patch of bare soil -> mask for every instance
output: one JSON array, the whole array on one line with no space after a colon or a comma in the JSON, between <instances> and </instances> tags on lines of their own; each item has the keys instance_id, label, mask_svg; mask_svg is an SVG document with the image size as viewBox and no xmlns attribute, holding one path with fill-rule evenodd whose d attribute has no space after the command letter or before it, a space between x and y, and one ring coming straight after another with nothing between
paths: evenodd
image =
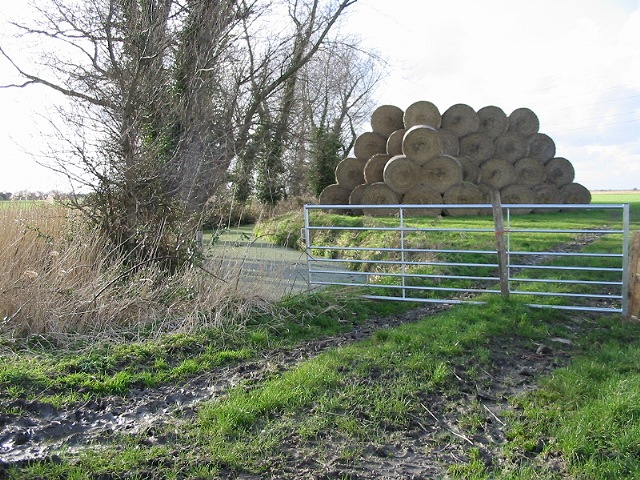
<instances>
[{"instance_id":1,"label":"patch of bare soil","mask_svg":"<svg viewBox=\"0 0 640 480\"><path fill-rule=\"evenodd\" d=\"M284 463L274 463L272 475L259 478L322 479L340 478L361 479L415 479L444 477L449 466L469 461L472 450L489 467L504 462L501 452L509 422L504 413L515 411L509 399L535 388L536 380L569 360L570 338L549 339L544 345L526 345L515 337L510 341L497 343L492 347L491 367L472 379L461 372L456 372L460 395L451 396L425 394L419 411L412 412L412 421L406 430L388 429L388 442L367 444L349 456L344 453L352 448L341 439L323 438L321 449L325 454L317 456L319 445L291 438L283 445L282 456ZM156 389L134 390L124 397L111 397L92 401L65 409L57 409L41 402L13 401L8 407L18 407L24 415L0 415L0 478L3 467L35 460L56 460L56 453L63 449L73 452L89 446L112 443L115 435L124 434L148 435L147 444L161 444L170 440L156 435L165 423L175 421L176 415L188 418L196 412L200 402L217 398L231 387L245 381L254 382L274 373L290 368L299 362L329 349L367 338L376 330L418 320L448 307L443 305L427 305L392 317L375 318L345 334L308 342L290 349L274 350L259 359L220 369L178 385L169 385ZM562 471L564 467L560 459L540 458L551 470ZM259 477L228 472L222 478L250 479ZM523 458L537 456L535 452L522 452ZM568 338L577 324L568 325ZM546 440L541 438L538 452L542 451Z\"/></svg>"}]
</instances>

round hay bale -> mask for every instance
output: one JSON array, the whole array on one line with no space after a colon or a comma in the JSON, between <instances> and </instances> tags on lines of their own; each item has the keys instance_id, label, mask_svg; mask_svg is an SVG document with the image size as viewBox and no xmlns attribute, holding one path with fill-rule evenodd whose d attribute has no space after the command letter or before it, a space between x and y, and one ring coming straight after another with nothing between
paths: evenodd
<instances>
[{"instance_id":1,"label":"round hay bale","mask_svg":"<svg viewBox=\"0 0 640 480\"><path fill-rule=\"evenodd\" d=\"M454 133L447 130L440 129L438 132L442 139L443 145L443 150L442 154L453 156L458 156L460 152L460 145L458 137Z\"/></svg>"},{"instance_id":2,"label":"round hay bale","mask_svg":"<svg viewBox=\"0 0 640 480\"><path fill-rule=\"evenodd\" d=\"M556 205L562 203L560 191L556 185L549 183L545 183L537 185L531 187L534 194L535 204L552 204ZM541 213L558 212L560 208L534 208L532 213Z\"/></svg>"},{"instance_id":3,"label":"round hay bale","mask_svg":"<svg viewBox=\"0 0 640 480\"><path fill-rule=\"evenodd\" d=\"M386 144L387 138L375 132L366 132L359 135L356 139L354 145L354 155L358 158L366 161L374 155L380 153L386 153Z\"/></svg>"},{"instance_id":4,"label":"round hay bale","mask_svg":"<svg viewBox=\"0 0 640 480\"><path fill-rule=\"evenodd\" d=\"M530 149L529 150L528 157L534 158L544 163L545 163L554 157L556 152L556 146L554 141L548 135L541 133L536 133L526 138Z\"/></svg>"},{"instance_id":5,"label":"round hay bale","mask_svg":"<svg viewBox=\"0 0 640 480\"><path fill-rule=\"evenodd\" d=\"M402 144L403 154L415 161L423 161L442 154L444 146L442 137L437 130L432 127L424 125L418 125L408 129L404 135Z\"/></svg>"},{"instance_id":6,"label":"round hay bale","mask_svg":"<svg viewBox=\"0 0 640 480\"><path fill-rule=\"evenodd\" d=\"M479 182L487 185L492 188L500 190L508 185L515 183L517 179L515 169L512 163L500 158L496 158L494 157L480 165Z\"/></svg>"},{"instance_id":7,"label":"round hay bale","mask_svg":"<svg viewBox=\"0 0 640 480\"><path fill-rule=\"evenodd\" d=\"M461 138L459 141L459 154L462 155L471 157L481 163L491 158L494 152L494 143L489 137L479 132L475 132Z\"/></svg>"},{"instance_id":8,"label":"round hay bale","mask_svg":"<svg viewBox=\"0 0 640 480\"><path fill-rule=\"evenodd\" d=\"M526 157L519 160L514 164L518 183L523 185L532 186L544 183L546 179L546 170L544 164L540 161L534 158Z\"/></svg>"},{"instance_id":9,"label":"round hay bale","mask_svg":"<svg viewBox=\"0 0 640 480\"><path fill-rule=\"evenodd\" d=\"M591 203L591 193L587 188L580 184L575 182L562 186L560 189L560 194L563 204L587 204Z\"/></svg>"},{"instance_id":10,"label":"round hay bale","mask_svg":"<svg viewBox=\"0 0 640 480\"><path fill-rule=\"evenodd\" d=\"M538 132L539 128L539 120L536 114L528 108L518 108L509 115L509 131L514 131L526 136L532 135Z\"/></svg>"},{"instance_id":11,"label":"round hay bale","mask_svg":"<svg viewBox=\"0 0 640 480\"><path fill-rule=\"evenodd\" d=\"M367 162L362 159L351 157L347 157L338 163L335 172L336 183L351 191L358 185L365 183L364 174L364 167Z\"/></svg>"},{"instance_id":12,"label":"round hay bale","mask_svg":"<svg viewBox=\"0 0 640 480\"><path fill-rule=\"evenodd\" d=\"M391 156L402 155L402 144L404 135L406 131L404 128L395 131L390 134L387 140L386 149L386 153Z\"/></svg>"},{"instance_id":13,"label":"round hay bale","mask_svg":"<svg viewBox=\"0 0 640 480\"><path fill-rule=\"evenodd\" d=\"M332 184L324 188L319 197L319 205L348 205L351 191L340 185L336 184ZM341 209L330 209L329 211L333 213L347 213L347 210Z\"/></svg>"},{"instance_id":14,"label":"round hay bale","mask_svg":"<svg viewBox=\"0 0 640 480\"><path fill-rule=\"evenodd\" d=\"M494 140L495 150L495 156L514 163L518 160L527 156L529 146L525 136L516 131L509 131L502 134Z\"/></svg>"},{"instance_id":15,"label":"round hay bale","mask_svg":"<svg viewBox=\"0 0 640 480\"><path fill-rule=\"evenodd\" d=\"M467 156L458 156L457 159L461 166L463 171L463 182L470 182L474 184L478 182L479 173L480 169L479 162L472 158Z\"/></svg>"},{"instance_id":16,"label":"round hay bale","mask_svg":"<svg viewBox=\"0 0 640 480\"><path fill-rule=\"evenodd\" d=\"M444 204L483 204L483 193L477 186L471 183L466 182L464 183L460 183L452 186L443 194ZM474 216L480 214L481 208L462 208L458 209L452 208L446 208L444 211L445 215L457 217L458 216Z\"/></svg>"},{"instance_id":17,"label":"round hay bale","mask_svg":"<svg viewBox=\"0 0 640 480\"><path fill-rule=\"evenodd\" d=\"M380 182L368 185L367 185L361 200L361 205L388 205L399 204L402 196L394 192L386 183ZM376 216L393 216L397 214L399 210L393 209L380 209L373 207L371 208L363 208L365 215Z\"/></svg>"},{"instance_id":18,"label":"round hay bale","mask_svg":"<svg viewBox=\"0 0 640 480\"><path fill-rule=\"evenodd\" d=\"M405 193L418 183L421 173L420 166L410 159L403 155L399 155L391 158L386 164L383 171L383 180L392 190L400 194Z\"/></svg>"},{"instance_id":19,"label":"round hay bale","mask_svg":"<svg viewBox=\"0 0 640 480\"><path fill-rule=\"evenodd\" d=\"M461 164L456 158L446 155L440 155L420 163L422 171L420 175L420 183L433 189L440 193L443 193L455 184L463 182L463 173Z\"/></svg>"},{"instance_id":20,"label":"round hay bale","mask_svg":"<svg viewBox=\"0 0 640 480\"><path fill-rule=\"evenodd\" d=\"M396 106L392 105L381 105L374 110L371 117L371 126L373 131L385 137L387 137L396 130L404 128L403 117L404 114L403 110Z\"/></svg>"},{"instance_id":21,"label":"round hay bale","mask_svg":"<svg viewBox=\"0 0 640 480\"><path fill-rule=\"evenodd\" d=\"M506 204L533 204L535 201L535 197L534 193L530 187L522 184L512 184L505 187L500 191L501 203ZM531 213L532 209L530 206L526 208L514 208L510 209L511 214L526 214Z\"/></svg>"},{"instance_id":22,"label":"round hay bale","mask_svg":"<svg viewBox=\"0 0 640 480\"><path fill-rule=\"evenodd\" d=\"M487 106L482 108L477 112L480 122L478 130L481 133L494 140L499 136L507 131L509 124L509 120L505 112L501 108L494 106Z\"/></svg>"},{"instance_id":23,"label":"round hay bale","mask_svg":"<svg viewBox=\"0 0 640 480\"><path fill-rule=\"evenodd\" d=\"M368 184L380 182L384 182L383 175L384 167L388 161L392 158L391 155L383 154L376 154L369 159L366 163L364 167L364 181Z\"/></svg>"},{"instance_id":24,"label":"round hay bale","mask_svg":"<svg viewBox=\"0 0 640 480\"><path fill-rule=\"evenodd\" d=\"M547 180L559 187L572 183L574 181L575 173L573 166L566 158L560 157L556 157L545 163L545 168L547 176Z\"/></svg>"},{"instance_id":25,"label":"round hay bale","mask_svg":"<svg viewBox=\"0 0 640 480\"><path fill-rule=\"evenodd\" d=\"M349 200L349 205L362 205L362 199L366 190L367 184L361 184L354 188L350 195ZM351 210L354 215L362 215L363 213L362 209L355 208Z\"/></svg>"},{"instance_id":26,"label":"round hay bale","mask_svg":"<svg viewBox=\"0 0 640 480\"><path fill-rule=\"evenodd\" d=\"M407 129L419 125L427 125L437 129L441 126L442 117L436 105L428 101L417 101L409 106L404 113L404 128Z\"/></svg>"},{"instance_id":27,"label":"round hay bale","mask_svg":"<svg viewBox=\"0 0 640 480\"><path fill-rule=\"evenodd\" d=\"M478 131L480 122L478 115L473 108L465 104L457 104L450 107L442 114L442 128L450 131L457 135L460 138L471 133Z\"/></svg>"},{"instance_id":28,"label":"round hay bale","mask_svg":"<svg viewBox=\"0 0 640 480\"><path fill-rule=\"evenodd\" d=\"M425 185L416 185L404 195L402 202L403 204L414 205L435 205L442 204L443 200L441 194L437 191ZM405 211L407 216L436 217L442 213L442 210L438 208L426 208L422 209L413 209Z\"/></svg>"}]
</instances>

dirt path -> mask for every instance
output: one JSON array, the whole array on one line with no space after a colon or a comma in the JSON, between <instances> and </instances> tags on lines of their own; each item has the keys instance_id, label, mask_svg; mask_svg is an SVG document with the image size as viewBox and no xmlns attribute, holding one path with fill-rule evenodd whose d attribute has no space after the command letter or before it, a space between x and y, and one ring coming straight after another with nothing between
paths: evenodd
<instances>
[{"instance_id":1,"label":"dirt path","mask_svg":"<svg viewBox=\"0 0 640 480\"><path fill-rule=\"evenodd\" d=\"M423 399L424 412L414 415L411 424L404 430L390 433L388 444L369 444L357 462L345 460L341 453L346 446L338 439L326 438L324 448L334 453L321 461L308 454L314 446L300 443L300 439L291 439L282 447L286 465L275 465L271 476L261 478L317 479L322 478L394 479L443 478L448 467L467 459L471 448L476 450L487 465L500 461L508 424L506 412L514 412L508 399L534 388L537 378L568 362L571 340L555 338L540 346L525 345L516 340L492 346L491 367L479 378L466 378L463 372L455 372L461 395L451 396L430 394ZM187 421L196 415L201 402L215 399L240 382L259 382L268 375L294 367L298 363L329 349L346 345L369 337L377 330L419 320L449 307L427 305L395 316L375 318L345 334L315 340L287 349L280 349L265 353L261 358L218 369L176 385L168 385L155 389L133 390L123 397L106 397L64 409L58 409L40 402L15 401L9 406L18 407L25 413L20 416L0 415L0 468L35 460L55 460L57 452L64 450L72 454L88 447L112 443L117 435L139 435L150 445L161 445L171 441L158 435L164 425L179 417ZM482 416L482 428L471 431L462 426L470 413ZM554 470L562 472L564 464L553 458L539 460L549 463ZM221 478L258 478L230 472L221 474ZM566 332L576 332L576 325L569 319Z\"/></svg>"},{"instance_id":2,"label":"dirt path","mask_svg":"<svg viewBox=\"0 0 640 480\"><path fill-rule=\"evenodd\" d=\"M239 276L238 288L245 289L255 295L271 300L279 299L283 296L307 290L307 270L306 255L301 251L281 247L268 242L263 239L255 239L252 234L253 226L245 226L225 231L213 245L207 245L209 239L205 238L205 253L209 259L208 268L213 271L220 274L228 281L234 281Z\"/></svg>"},{"instance_id":3,"label":"dirt path","mask_svg":"<svg viewBox=\"0 0 640 480\"><path fill-rule=\"evenodd\" d=\"M252 296L257 296L270 300L277 300L285 296L309 290L307 256L301 251L272 244L262 239L253 237L253 226L245 226L225 231L213 245L205 245L205 252L209 260L207 269L219 274L228 281L235 282L239 277L238 288L250 292ZM344 269L344 265L327 262L323 263L315 260L315 268L326 270ZM316 274L313 281L337 281L329 274ZM362 282L363 277L354 275L351 279L341 273L340 281Z\"/></svg>"},{"instance_id":4,"label":"dirt path","mask_svg":"<svg viewBox=\"0 0 640 480\"><path fill-rule=\"evenodd\" d=\"M267 373L291 368L296 364L328 349L345 345L369 337L376 329L396 326L440 311L445 307L437 306L425 306L402 315L374 318L344 334L308 342L289 349L280 349L264 353L262 358L254 359L229 367L219 368L207 374L192 378L176 385L167 385L156 389L132 390L125 396L112 396L91 401L65 409L58 409L49 404L36 401L15 400L6 406L24 411L24 415L0 415L0 464L15 464L30 460L47 458L63 447L72 452L88 445L99 443L116 434L139 434L155 430L167 421L174 419L176 412L187 418L195 413L200 402L214 399L222 395L230 388L244 381L258 381Z\"/></svg>"},{"instance_id":5,"label":"dirt path","mask_svg":"<svg viewBox=\"0 0 640 480\"><path fill-rule=\"evenodd\" d=\"M473 448L487 465L502 461L501 451L509 425L504 414L514 410L509 400L514 396L535 388L537 378L569 362L572 338L587 327L568 318L566 328L568 338L550 339L543 345L532 346L516 339L492 346L491 366L480 380L466 378L462 372L456 372L459 396L431 395L423 399L424 411L414 415L414 420L408 428L391 434L386 445L369 444L357 462L346 462L340 454L345 447L339 440L327 439L333 455L321 461L308 453L312 447L292 438L283 448L289 461L284 465L274 466L273 476L261 478L325 478L392 479L443 478L449 465L455 465L467 458ZM290 348L265 352L262 357L215 370L175 385L168 385L155 389L132 390L126 396L102 398L68 408L57 409L51 405L35 401L16 400L6 406L26 413L19 415L0 415L0 479L3 465L20 465L26 461L52 459L63 449L71 453L93 446L112 443L118 434L142 435L150 445L169 443L170 439L159 438L156 433L179 416L187 421L196 415L201 402L218 398L235 385L246 381L257 382L276 371L283 371L328 349L342 346L367 338L377 330L419 320L447 308L443 305L427 304L413 310L390 317L376 317L344 334L312 341ZM266 262L268 268L260 267L261 279L257 283L265 282L265 278L281 276L272 291L307 286L298 275L304 266L301 253L254 243L249 250L238 241L225 246L224 255L214 256L214 262L238 261L245 266L247 276L252 262ZM475 415L482 415L482 429L468 431L461 427L473 406ZM542 458L535 461L545 462L552 471L561 473L565 467L559 459ZM255 478L228 472L226 478ZM542 452L545 439L540 439Z\"/></svg>"}]
</instances>

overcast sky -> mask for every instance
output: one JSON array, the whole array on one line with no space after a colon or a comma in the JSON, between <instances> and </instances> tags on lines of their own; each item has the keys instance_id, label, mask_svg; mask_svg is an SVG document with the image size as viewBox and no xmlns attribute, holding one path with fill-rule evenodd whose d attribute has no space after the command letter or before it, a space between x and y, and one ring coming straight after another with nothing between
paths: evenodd
<instances>
[{"instance_id":1,"label":"overcast sky","mask_svg":"<svg viewBox=\"0 0 640 480\"><path fill-rule=\"evenodd\" d=\"M574 165L577 181L591 189L628 189L640 187L640 0L439 0L360 0L353 6L343 29L360 37L366 47L376 49L388 62L390 71L376 94L377 104L394 104L404 109L417 100L430 100L443 111L453 104L465 103L477 110L487 105L498 105L508 114L518 107L529 107L539 116L540 131L554 138L558 156L566 157ZM42 115L53 93L37 87L24 90L0 90L0 143L2 147L0 158L0 190L64 188L64 184L45 169L36 165L29 154L42 145L40 131L45 125ZM19 14L23 2L4 2L0 8L0 22ZM9 66L0 60L0 83L7 82ZM15 48L17 44L3 35L1 43Z\"/></svg>"}]
</instances>

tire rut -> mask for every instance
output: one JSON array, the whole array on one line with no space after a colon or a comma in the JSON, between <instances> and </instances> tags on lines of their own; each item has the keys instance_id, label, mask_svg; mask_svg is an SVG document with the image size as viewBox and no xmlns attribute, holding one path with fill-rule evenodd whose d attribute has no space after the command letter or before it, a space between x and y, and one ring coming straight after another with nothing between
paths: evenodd
<instances>
[{"instance_id":1,"label":"tire rut","mask_svg":"<svg viewBox=\"0 0 640 480\"><path fill-rule=\"evenodd\" d=\"M160 430L162 426L175 419L177 415L188 418L196 414L199 403L222 397L230 388L245 383L257 383L272 375L286 370L305 360L332 348L344 346L369 337L377 330L392 327L432 315L447 308L447 304L421 306L398 315L387 317L375 317L343 334L305 342L290 348L282 348L262 353L259 357L250 359L235 365L218 368L209 373L185 380L177 385L166 385L152 389L132 389L126 395L97 398L65 408L56 408L50 404L38 401L14 400L6 404L7 409L19 409L24 413L20 415L0 414L0 465L14 465L36 460L51 459L61 448L71 453L77 452L90 445L106 444L117 435L138 435Z\"/></svg>"},{"instance_id":2,"label":"tire rut","mask_svg":"<svg viewBox=\"0 0 640 480\"><path fill-rule=\"evenodd\" d=\"M177 385L166 385L152 389L133 389L123 396L114 396L92 399L82 404L60 409L39 401L13 400L6 405L7 409L18 409L25 413L21 415L0 415L0 467L53 458L62 448L71 453L78 452L91 445L108 444L117 435L143 435L149 432L149 442L162 441L152 436L163 426L174 421L178 415L191 419L196 414L200 403L222 397L230 388L245 383L257 383L272 375L286 370L305 360L332 348L343 346L368 338L377 330L393 327L429 316L449 308L450 304L434 304L428 303L400 314L386 317L374 317L342 334L308 341L290 348L282 348L261 353L259 357L250 359L234 365L218 368L209 373L185 380ZM576 251L595 240L598 236L586 235L562 246L557 250ZM549 259L542 255L530 260L531 265L541 263Z\"/></svg>"}]
</instances>

